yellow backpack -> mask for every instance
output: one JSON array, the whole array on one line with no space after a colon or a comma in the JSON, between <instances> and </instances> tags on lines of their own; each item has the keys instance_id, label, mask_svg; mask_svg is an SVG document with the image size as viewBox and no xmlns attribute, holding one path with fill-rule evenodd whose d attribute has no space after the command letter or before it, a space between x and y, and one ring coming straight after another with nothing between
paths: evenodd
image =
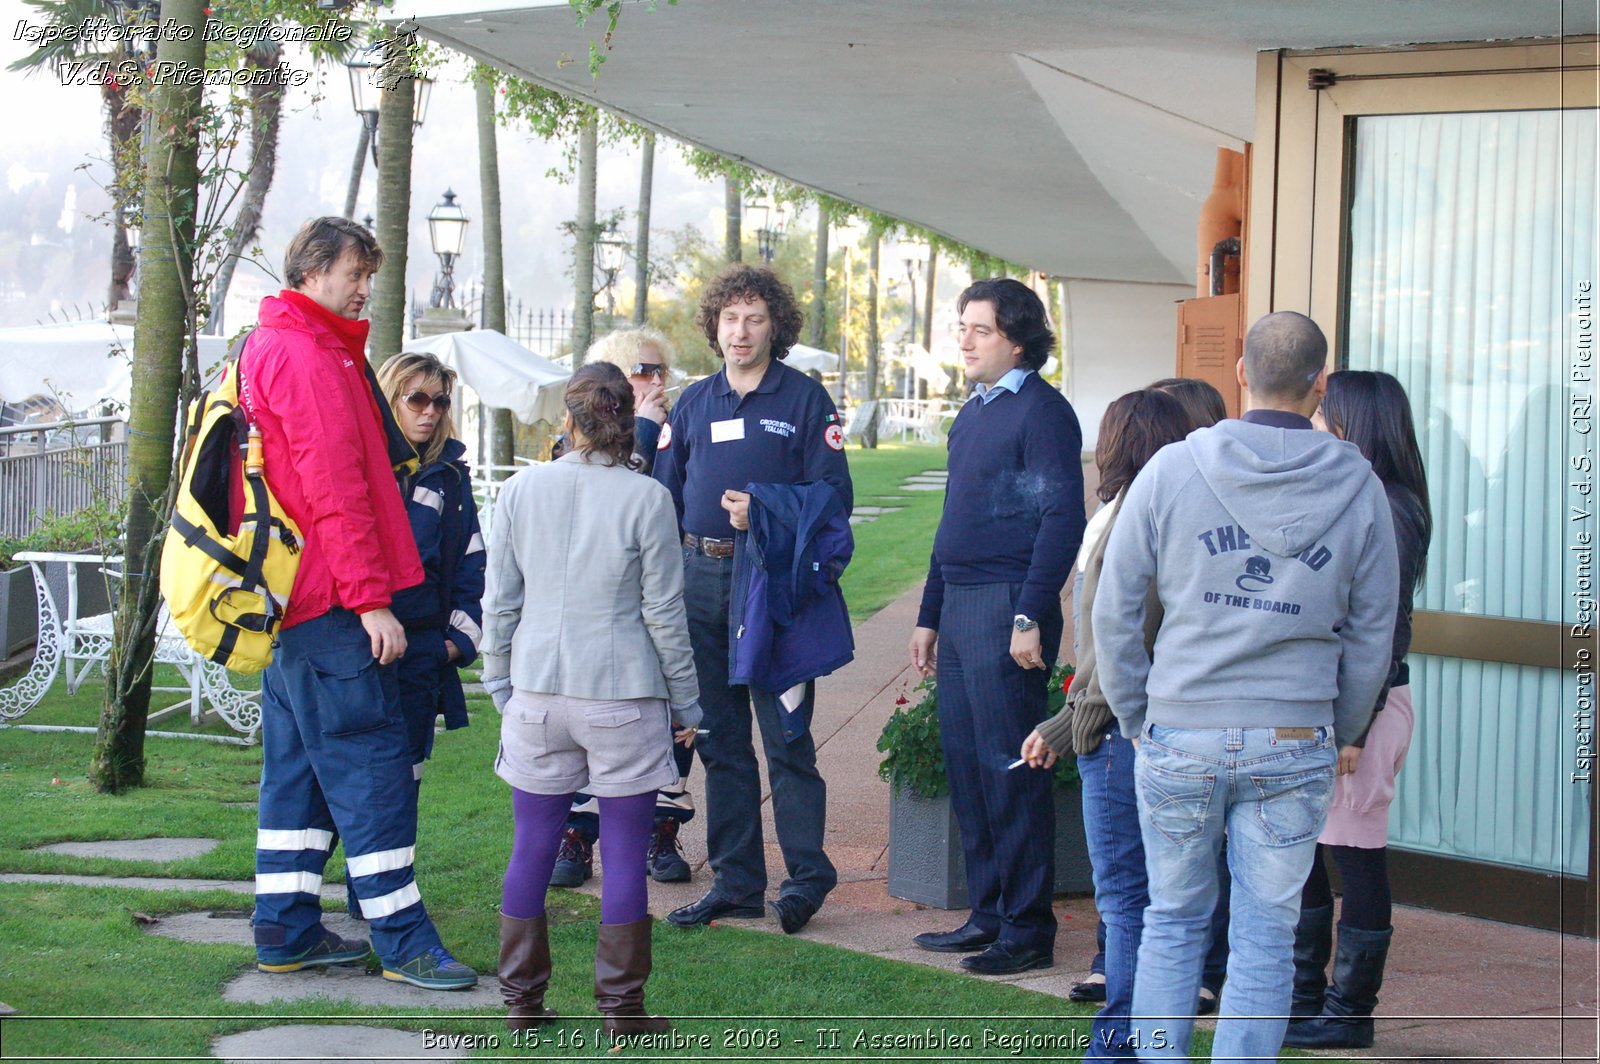
<instances>
[{"instance_id":1,"label":"yellow backpack","mask_svg":"<svg viewBox=\"0 0 1600 1064\"><path fill-rule=\"evenodd\" d=\"M234 671L255 674L271 663L274 642L293 589L303 538L266 485L259 430L250 425L238 400L239 362L226 362L217 381L189 405L179 490L162 550L160 586L173 622L195 652ZM230 486L243 478L244 510L236 533L229 534Z\"/></svg>"}]
</instances>

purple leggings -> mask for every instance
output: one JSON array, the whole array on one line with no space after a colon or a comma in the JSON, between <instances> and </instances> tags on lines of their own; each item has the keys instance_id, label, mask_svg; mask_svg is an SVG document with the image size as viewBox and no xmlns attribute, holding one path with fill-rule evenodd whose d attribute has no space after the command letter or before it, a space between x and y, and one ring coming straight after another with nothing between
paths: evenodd
<instances>
[{"instance_id":1,"label":"purple leggings","mask_svg":"<svg viewBox=\"0 0 1600 1064\"><path fill-rule=\"evenodd\" d=\"M656 791L637 795L599 799L601 826L600 855L605 874L602 883L601 923L626 924L643 919L648 915L646 857L654 816ZM503 914L518 919L532 919L545 914L545 900L573 794L554 795L533 794L513 787L514 841L505 876L501 906Z\"/></svg>"}]
</instances>

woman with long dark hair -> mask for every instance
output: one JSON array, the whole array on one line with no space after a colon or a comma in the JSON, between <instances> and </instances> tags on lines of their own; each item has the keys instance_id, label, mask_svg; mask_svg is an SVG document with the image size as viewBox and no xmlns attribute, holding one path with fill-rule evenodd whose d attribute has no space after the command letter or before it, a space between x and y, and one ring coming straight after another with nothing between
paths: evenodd
<instances>
[{"instance_id":1,"label":"woman with long dark hair","mask_svg":"<svg viewBox=\"0 0 1600 1064\"><path fill-rule=\"evenodd\" d=\"M663 485L636 473L633 390L619 368L596 362L574 372L566 392L566 432L574 448L557 461L519 472L505 483L493 516L484 615L484 686L504 715L495 772L511 786L515 835L502 893L499 975L511 1030L529 1029L554 1015L542 1005L552 971L544 901L573 795L582 790L598 799L604 878L593 990L608 1034L660 1032L669 1024L644 1008L644 987L651 970L651 919L647 911L646 858L657 789L678 779L670 745L691 743L702 712L683 599L683 571L674 503Z\"/></svg>"},{"instance_id":2,"label":"woman with long dark hair","mask_svg":"<svg viewBox=\"0 0 1600 1064\"><path fill-rule=\"evenodd\" d=\"M1105 964L1106 1002L1094 1020L1085 1061L1133 1058L1129 1018L1135 963L1149 897L1133 772L1134 745L1123 737L1099 685L1091 622L1093 602L1102 569L1105 547L1127 487L1159 449L1186 437L1193 427L1180 402L1156 389L1142 389L1114 400L1102 418L1095 457L1101 478L1097 494L1106 505L1091 522L1082 546L1083 578L1076 621L1077 664L1064 709L1033 731L1022 744L1021 755L1031 767L1049 769L1062 752L1075 751L1082 784L1083 817L1096 890L1096 906L1106 927ZM1146 611L1146 646L1152 647L1162 614L1153 584Z\"/></svg>"},{"instance_id":3,"label":"woman with long dark hair","mask_svg":"<svg viewBox=\"0 0 1600 1064\"><path fill-rule=\"evenodd\" d=\"M1390 887L1387 871L1388 811L1412 736L1413 714L1406 655L1411 641L1413 597L1421 584L1432 526L1425 475L1408 399L1399 381L1385 372L1343 371L1331 374L1315 424L1358 447L1384 485L1393 517L1400 570L1400 594L1390 672L1366 736L1341 752L1332 805L1302 897L1301 916L1296 930L1294 996L1285 1045L1312 1048L1366 1048L1374 1044L1373 1014L1392 936ZM1343 890L1331 986L1323 973L1332 947L1332 895L1324 858L1330 854L1339 867Z\"/></svg>"}]
</instances>

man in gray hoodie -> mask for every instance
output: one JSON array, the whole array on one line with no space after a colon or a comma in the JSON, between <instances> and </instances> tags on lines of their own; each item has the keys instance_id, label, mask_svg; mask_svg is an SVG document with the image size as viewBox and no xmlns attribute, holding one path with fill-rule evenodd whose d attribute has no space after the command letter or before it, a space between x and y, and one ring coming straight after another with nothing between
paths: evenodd
<instances>
[{"instance_id":1,"label":"man in gray hoodie","mask_svg":"<svg viewBox=\"0 0 1600 1064\"><path fill-rule=\"evenodd\" d=\"M1325 390L1327 341L1311 319L1285 312L1268 315L1251 328L1237 372L1250 397L1248 412L1162 449L1131 485L1108 543L1092 620L1103 689L1125 735L1139 744L1135 772L1150 891L1130 1013L1139 1060L1186 1059L1216 883L1216 856L1226 834L1232 883L1230 958L1212 1060L1275 1059L1286 1027L1293 971L1292 947L1300 894L1332 796L1337 753L1363 734L1388 669L1399 589L1392 520L1383 487L1355 446L1313 429L1310 420ZM1144 601L1152 580L1166 613L1151 657L1144 651Z\"/></svg>"}]
</instances>

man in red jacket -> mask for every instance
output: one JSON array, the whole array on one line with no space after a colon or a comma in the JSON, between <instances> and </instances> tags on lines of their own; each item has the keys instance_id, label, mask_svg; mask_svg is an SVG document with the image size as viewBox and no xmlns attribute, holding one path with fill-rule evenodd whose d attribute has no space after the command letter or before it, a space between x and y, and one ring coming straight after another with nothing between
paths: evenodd
<instances>
[{"instance_id":1,"label":"man in red jacket","mask_svg":"<svg viewBox=\"0 0 1600 1064\"><path fill-rule=\"evenodd\" d=\"M388 609L394 592L422 582L423 572L393 470L416 459L379 394L364 354L369 323L358 319L383 256L368 229L342 218L324 217L305 224L285 252L285 290L262 301L259 322L240 358L241 404L262 436L267 484L304 535L304 548L273 661L263 676L262 714L263 770L260 791L254 933L260 970L274 973L363 961L370 950L365 940L340 938L320 923L322 872L334 841L342 838L351 882L388 978L436 990L474 986L477 975L446 952L423 905L412 872L418 806L410 750L400 706L395 662L407 649L403 626Z\"/></svg>"}]
</instances>

